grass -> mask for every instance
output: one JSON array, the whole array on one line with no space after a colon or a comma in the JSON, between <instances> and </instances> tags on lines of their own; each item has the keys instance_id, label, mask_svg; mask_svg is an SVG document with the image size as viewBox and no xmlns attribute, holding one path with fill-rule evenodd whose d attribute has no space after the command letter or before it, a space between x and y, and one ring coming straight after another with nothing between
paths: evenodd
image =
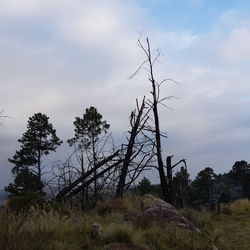
<instances>
[{"instance_id":1,"label":"grass","mask_svg":"<svg viewBox=\"0 0 250 250\"><path fill-rule=\"evenodd\" d=\"M140 249L165 250L175 249L182 250L196 249L199 250L212 250L212 245L216 245L220 250L234 250L249 249L250 243L250 202L247 200L240 200L228 205L223 206L221 210L221 214L212 213L205 210L197 211L187 208L179 211L201 229L201 233L192 232L179 228L170 227L170 229L164 228L156 224L144 227L136 227L130 222L124 221L124 214L138 209L138 205L135 200L126 199L117 201L100 203L92 210L86 213L70 209L67 205L60 209L50 208L41 209L31 208L29 212L16 214L12 212L2 210L0 217L0 249L3 250L69 250L78 250L83 249L87 250L108 249L107 246L113 243L121 243L135 245L146 246ZM100 224L103 232L101 237L96 239L91 236L91 227L94 222Z\"/></svg>"}]
</instances>

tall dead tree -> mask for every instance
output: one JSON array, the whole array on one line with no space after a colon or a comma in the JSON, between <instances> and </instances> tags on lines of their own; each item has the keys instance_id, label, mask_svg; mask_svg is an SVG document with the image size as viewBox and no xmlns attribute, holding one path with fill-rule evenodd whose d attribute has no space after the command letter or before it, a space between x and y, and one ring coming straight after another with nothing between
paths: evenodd
<instances>
[{"instance_id":1,"label":"tall dead tree","mask_svg":"<svg viewBox=\"0 0 250 250\"><path fill-rule=\"evenodd\" d=\"M164 79L163 81L159 83L155 80L154 73L154 67L153 69L154 64L157 60L160 55L160 53L158 53L153 59L150 45L148 37L147 39L146 37L146 44L147 45L143 46L139 38L138 41L139 47L142 49L146 56L146 59L137 71L143 67L145 68L148 73L148 79L151 84L151 88L152 100L147 100L147 104L152 108L154 119L154 128L149 130L154 133L155 138L155 142L157 161L158 165L157 167L159 174L162 193L164 200L168 201L168 195L167 182L165 177L164 166L162 157L162 153L161 138L162 134L160 131L160 124L158 110L158 104L163 103L161 102L167 99L167 98L160 99L160 85L169 79Z\"/></svg>"}]
</instances>

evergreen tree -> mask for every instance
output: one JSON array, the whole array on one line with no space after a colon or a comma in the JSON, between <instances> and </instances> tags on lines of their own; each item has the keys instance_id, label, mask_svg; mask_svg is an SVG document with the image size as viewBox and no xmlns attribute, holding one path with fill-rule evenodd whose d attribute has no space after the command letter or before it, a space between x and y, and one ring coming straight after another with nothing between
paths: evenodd
<instances>
[{"instance_id":1,"label":"evergreen tree","mask_svg":"<svg viewBox=\"0 0 250 250\"><path fill-rule=\"evenodd\" d=\"M49 123L49 117L41 113L37 113L28 119L27 131L23 134L22 138L17 141L21 143L20 150L16 152L12 159L8 160L15 165L12 170L12 174L16 176L15 177L14 184L11 184L5 189L10 192L17 193L28 191L35 191L39 190L41 193L43 188L42 175L42 157L49 154L51 152L56 150L57 146L58 146L63 142L56 136L56 131L53 127L51 123Z\"/></svg>"},{"instance_id":2,"label":"evergreen tree","mask_svg":"<svg viewBox=\"0 0 250 250\"><path fill-rule=\"evenodd\" d=\"M140 194L141 196L142 194L142 196L151 192L152 192L152 186L150 181L146 177L142 177L144 178L138 183L138 190Z\"/></svg>"},{"instance_id":3,"label":"evergreen tree","mask_svg":"<svg viewBox=\"0 0 250 250\"><path fill-rule=\"evenodd\" d=\"M182 167L181 167L180 171L176 172L175 176L173 179L173 183L175 198L175 205L179 207L185 207L187 202L188 187L190 182L189 175L186 168Z\"/></svg>"},{"instance_id":4,"label":"evergreen tree","mask_svg":"<svg viewBox=\"0 0 250 250\"><path fill-rule=\"evenodd\" d=\"M192 183L190 188L191 192L190 191L191 196L191 198L190 196L191 201L196 203L196 205L207 205L211 208L212 208L214 204L213 195L213 186L216 175L213 170L212 168L208 167L203 170L199 172L196 178Z\"/></svg>"},{"instance_id":5,"label":"evergreen tree","mask_svg":"<svg viewBox=\"0 0 250 250\"><path fill-rule=\"evenodd\" d=\"M83 165L84 157L84 152L88 150L88 167L95 167L97 163L98 157L98 143L100 139L100 135L107 132L110 126L106 121L107 120L102 120L102 116L95 107L91 106L91 107L86 109L82 117L76 117L74 123L74 130L75 134L73 138L68 140L69 146L74 146L78 152L78 156L80 160L81 164L81 170L84 174L84 163ZM97 180L95 180L94 185L94 190L95 196L97 193ZM98 173L95 171L94 176Z\"/></svg>"},{"instance_id":6,"label":"evergreen tree","mask_svg":"<svg viewBox=\"0 0 250 250\"><path fill-rule=\"evenodd\" d=\"M230 178L241 188L241 198L250 198L250 164L247 162L243 160L239 161L236 161L233 166L232 169L229 174Z\"/></svg>"}]
</instances>

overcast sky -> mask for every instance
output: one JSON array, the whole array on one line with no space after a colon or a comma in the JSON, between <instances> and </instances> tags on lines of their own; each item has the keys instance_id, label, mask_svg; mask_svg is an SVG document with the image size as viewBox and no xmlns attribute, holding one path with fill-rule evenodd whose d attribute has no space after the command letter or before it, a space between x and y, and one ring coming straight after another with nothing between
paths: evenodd
<instances>
[{"instance_id":1,"label":"overcast sky","mask_svg":"<svg viewBox=\"0 0 250 250\"><path fill-rule=\"evenodd\" d=\"M4 0L0 0L0 109L13 118L5 120L0 130L0 189L11 181L11 165L7 160L19 147L17 140L25 132L28 118L38 111L47 114L56 129L60 138L65 140L72 137L74 117L82 114L87 107L94 105L111 125L111 130L117 142L124 141L128 125L128 118L137 98L141 98L150 91L146 73L142 72L131 80L127 80L145 58L135 42L141 33L150 38L152 48L159 48L163 55L155 69L157 79L174 78L180 85L169 83L161 89L162 96L176 96L168 104L173 110L160 108L161 129L167 132L169 137L164 144L164 156L174 154L176 162L182 158L188 159L188 167L192 177L205 167L212 167L217 174L229 171L236 160L250 161L250 7L250 1L166 0ZM67 156L67 149L61 149L52 157L63 159Z\"/></svg>"}]
</instances>

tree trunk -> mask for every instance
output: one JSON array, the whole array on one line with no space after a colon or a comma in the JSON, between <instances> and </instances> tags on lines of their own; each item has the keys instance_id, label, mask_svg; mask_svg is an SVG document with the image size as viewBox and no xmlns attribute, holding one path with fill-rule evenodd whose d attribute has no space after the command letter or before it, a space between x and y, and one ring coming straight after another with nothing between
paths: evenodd
<instances>
[{"instance_id":1,"label":"tree trunk","mask_svg":"<svg viewBox=\"0 0 250 250\"><path fill-rule=\"evenodd\" d=\"M105 164L109 162L115 158L119 153L119 150L117 151L108 157L102 160L101 162L97 163L95 167L91 169L87 172L85 173L76 180L66 187L61 190L57 195L56 197L55 197L57 201L61 201L63 197L79 184L81 182L82 182L88 177L94 173L94 171L95 171ZM84 181L83 185L84 187L84 183L85 183Z\"/></svg>"},{"instance_id":2,"label":"tree trunk","mask_svg":"<svg viewBox=\"0 0 250 250\"><path fill-rule=\"evenodd\" d=\"M153 109L155 128L156 150L158 164L158 168L162 192L163 197L166 202L168 200L167 185L164 169L163 161L162 158L161 139L160 129L158 111L158 100L156 92L156 84L153 73L153 65L151 55L151 51L149 41L147 37L147 54L149 63L150 79L149 79L152 85L152 93L151 91L153 98Z\"/></svg>"},{"instance_id":3,"label":"tree trunk","mask_svg":"<svg viewBox=\"0 0 250 250\"><path fill-rule=\"evenodd\" d=\"M140 109L136 118L135 122L132 127L130 134L129 143L128 141L127 149L123 163L119 180L116 192L116 197L122 198L123 196L125 185L126 178L131 158L133 154L133 150L136 136L137 136L140 123L141 123L141 118L145 107L144 98L143 100ZM131 121L133 118L134 117L131 117Z\"/></svg>"},{"instance_id":4,"label":"tree trunk","mask_svg":"<svg viewBox=\"0 0 250 250\"><path fill-rule=\"evenodd\" d=\"M168 194L167 201L168 203L173 204L173 198L172 181L172 162L171 160L173 156L168 156L166 161L167 173L167 181L168 179L167 188L168 186L167 190Z\"/></svg>"}]
</instances>

